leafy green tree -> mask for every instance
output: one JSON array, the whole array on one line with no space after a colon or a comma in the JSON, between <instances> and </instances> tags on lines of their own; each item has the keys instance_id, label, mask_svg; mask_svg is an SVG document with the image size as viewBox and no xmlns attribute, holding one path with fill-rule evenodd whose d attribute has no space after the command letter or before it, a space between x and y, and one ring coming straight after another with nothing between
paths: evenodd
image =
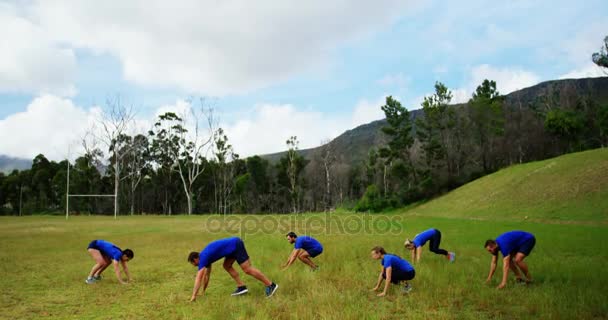
<instances>
[{"instance_id":1,"label":"leafy green tree","mask_svg":"<svg viewBox=\"0 0 608 320\"><path fill-rule=\"evenodd\" d=\"M187 131L182 125L182 118L175 113L171 112L160 115L152 130L148 133L152 141L150 150L152 159L158 168L158 173L162 176L160 181L163 186L164 200L164 213L171 215L173 210L170 198L170 190L173 185L173 170L178 160L177 157L180 151L180 136Z\"/></svg>"},{"instance_id":2,"label":"leafy green tree","mask_svg":"<svg viewBox=\"0 0 608 320\"><path fill-rule=\"evenodd\" d=\"M607 35L604 39L604 43L599 52L593 53L592 56L592 61L597 65L603 68L605 68L605 72L608 72L608 37Z\"/></svg>"},{"instance_id":3,"label":"leafy green tree","mask_svg":"<svg viewBox=\"0 0 608 320\"><path fill-rule=\"evenodd\" d=\"M367 187L365 193L357 203L354 210L358 212L365 212L369 211L374 212L379 212L387 207L385 199L376 185L372 184Z\"/></svg>"},{"instance_id":4,"label":"leafy green tree","mask_svg":"<svg viewBox=\"0 0 608 320\"><path fill-rule=\"evenodd\" d=\"M231 197L235 184L235 172L234 161L239 159L239 155L234 152L232 145L228 143L228 138L221 127L216 132L214 142L215 147L214 152L217 161L216 178L216 194L217 212L225 214L231 211Z\"/></svg>"},{"instance_id":5,"label":"leafy green tree","mask_svg":"<svg viewBox=\"0 0 608 320\"><path fill-rule=\"evenodd\" d=\"M487 173L491 171L494 167L491 157L495 138L504 134L504 121L503 103L504 97L500 95L496 88L496 82L485 79L478 87L467 105L467 107L472 128L472 134L475 142L479 149L479 159L482 164L483 171Z\"/></svg>"},{"instance_id":6,"label":"leafy green tree","mask_svg":"<svg viewBox=\"0 0 608 320\"><path fill-rule=\"evenodd\" d=\"M301 194L302 182L300 178L301 174L308 163L298 152L298 147L299 143L296 136L291 136L286 142L288 149L287 153L279 161L277 165L278 173L278 184L286 188L289 195L290 209L291 213L297 213L299 210L298 206L299 198Z\"/></svg>"},{"instance_id":7,"label":"leafy green tree","mask_svg":"<svg viewBox=\"0 0 608 320\"><path fill-rule=\"evenodd\" d=\"M567 141L569 151L573 150L572 144L577 141L584 127L584 119L578 114L572 111L555 109L548 112L546 117L545 124L547 131L556 136Z\"/></svg>"},{"instance_id":8,"label":"leafy green tree","mask_svg":"<svg viewBox=\"0 0 608 320\"><path fill-rule=\"evenodd\" d=\"M270 198L270 184L271 186L270 165L268 161L256 155L246 159L246 163L247 173L250 174L248 192L252 198L253 206L257 211L269 210L271 201Z\"/></svg>"},{"instance_id":9,"label":"leafy green tree","mask_svg":"<svg viewBox=\"0 0 608 320\"><path fill-rule=\"evenodd\" d=\"M439 172L441 165L443 165L447 174L448 181L452 180L455 169L455 128L457 124L457 115L453 106L449 105L452 98L452 93L442 82L436 82L434 94L425 98L421 105L425 116L416 119L416 135L422 146L422 150L424 151L427 169L425 173L425 184L432 184Z\"/></svg>"},{"instance_id":10,"label":"leafy green tree","mask_svg":"<svg viewBox=\"0 0 608 320\"><path fill-rule=\"evenodd\" d=\"M31 184L31 190L34 202L34 210L38 212L44 211L50 207L53 201L51 184L53 175L53 170L51 164L45 156L39 153L33 160L31 170L30 170L32 179Z\"/></svg>"},{"instance_id":11,"label":"leafy green tree","mask_svg":"<svg viewBox=\"0 0 608 320\"><path fill-rule=\"evenodd\" d=\"M388 125L381 128L382 132L390 138L386 147L381 148L379 153L380 157L384 159L385 171L385 175L389 169L394 160L399 160L403 162L403 170L399 170L403 175L396 178L402 181L406 181L408 192L418 188L418 178L410 149L415 141L412 135L412 127L410 115L407 109L403 107L399 101L390 96L386 98L386 103L381 108L385 114Z\"/></svg>"},{"instance_id":12,"label":"leafy green tree","mask_svg":"<svg viewBox=\"0 0 608 320\"><path fill-rule=\"evenodd\" d=\"M602 147L604 147L608 146L608 104L605 104L600 107L598 114L597 122L598 124L600 134L600 138Z\"/></svg>"}]
</instances>

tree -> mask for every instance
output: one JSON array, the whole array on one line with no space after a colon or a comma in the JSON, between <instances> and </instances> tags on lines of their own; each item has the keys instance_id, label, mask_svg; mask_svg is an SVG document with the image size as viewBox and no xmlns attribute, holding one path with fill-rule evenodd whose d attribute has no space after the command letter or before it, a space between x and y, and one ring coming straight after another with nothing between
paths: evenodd
<instances>
[{"instance_id":1,"label":"tree","mask_svg":"<svg viewBox=\"0 0 608 320\"><path fill-rule=\"evenodd\" d=\"M272 202L269 194L270 192L271 178L269 174L269 161L256 155L246 159L246 164L247 172L252 177L248 180L250 185L248 189L252 199L255 210L258 211L269 210Z\"/></svg>"},{"instance_id":2,"label":"tree","mask_svg":"<svg viewBox=\"0 0 608 320\"><path fill-rule=\"evenodd\" d=\"M126 178L128 178L130 183L129 194L130 192L130 214L133 215L135 210L135 197L136 191L146 173L150 170L149 165L150 161L149 142L146 136L139 134L133 137L127 137L128 141L128 153L125 160L125 170L127 173Z\"/></svg>"},{"instance_id":3,"label":"tree","mask_svg":"<svg viewBox=\"0 0 608 320\"><path fill-rule=\"evenodd\" d=\"M194 184L205 170L207 162L205 156L212 145L215 124L213 116L213 109L206 106L204 100L200 99L200 109L189 108L187 112L179 115L173 112L168 112L160 116L154 126L153 130L149 131L149 135L152 139L151 153L157 164L161 167L168 179L168 184L172 184L172 172L178 173L186 197L188 214L192 215L194 199ZM167 186L165 188L166 204L171 215L171 208L168 198Z\"/></svg>"},{"instance_id":4,"label":"tree","mask_svg":"<svg viewBox=\"0 0 608 320\"><path fill-rule=\"evenodd\" d=\"M220 128L215 132L214 144L215 146L214 153L217 162L216 179L216 187L215 185L216 194L217 212L225 214L229 212L231 206L230 199L234 186L235 181L234 180L235 172L233 162L239 158L239 155L234 152L232 145L228 143L228 139L222 128ZM247 181L240 181L241 185Z\"/></svg>"},{"instance_id":5,"label":"tree","mask_svg":"<svg viewBox=\"0 0 608 320\"><path fill-rule=\"evenodd\" d=\"M452 93L442 82L435 82L435 93L431 96L425 97L421 105L424 113L424 117L419 117L416 121L416 134L420 142L425 153L425 157L427 165L427 177L432 179L431 175L437 168L436 162L441 161L445 167L447 174L448 181L451 181L455 170L454 160L455 156L453 150L455 145L454 140L454 133L457 122L457 116L454 107L449 105L452 98Z\"/></svg>"},{"instance_id":6,"label":"tree","mask_svg":"<svg viewBox=\"0 0 608 320\"><path fill-rule=\"evenodd\" d=\"M548 112L545 122L545 126L547 131L567 141L569 151L572 152L572 143L577 140L584 126L584 122L581 116L572 111L555 109Z\"/></svg>"},{"instance_id":7,"label":"tree","mask_svg":"<svg viewBox=\"0 0 608 320\"><path fill-rule=\"evenodd\" d=\"M100 143L105 146L108 153L107 158L110 162L114 179L114 214L116 218L119 211L119 197L120 183L123 177L123 170L122 166L124 159L129 153L129 148L125 137L132 126L135 114L132 107L124 105L118 96L113 99L107 99L106 106L94 126L88 131L83 139L83 147L94 163L100 163L104 157L103 151L96 146Z\"/></svg>"},{"instance_id":8,"label":"tree","mask_svg":"<svg viewBox=\"0 0 608 320\"><path fill-rule=\"evenodd\" d=\"M600 109L598 113L598 120L597 118L599 130L601 143L601 147L606 147L608 144L608 104L604 104L604 105L600 107Z\"/></svg>"},{"instance_id":9,"label":"tree","mask_svg":"<svg viewBox=\"0 0 608 320\"><path fill-rule=\"evenodd\" d=\"M479 156L484 173L490 172L494 165L490 158L495 137L504 134L504 129L503 98L496 89L496 82L485 79L478 87L467 105L469 116L471 121L474 140L479 148Z\"/></svg>"},{"instance_id":10,"label":"tree","mask_svg":"<svg viewBox=\"0 0 608 320\"><path fill-rule=\"evenodd\" d=\"M411 134L412 128L411 120L408 110L402 106L400 102L390 96L386 97L386 104L381 107L385 114L388 125L381 128L382 132L390 138L386 147L381 148L379 154L381 158L385 159L384 166L384 176L385 192L388 188L387 183L387 175L388 169L394 160L399 160L403 163L405 170L399 170L404 175L399 177L402 180L407 180L407 193L417 188L418 178L415 168L410 149L414 143L414 139Z\"/></svg>"},{"instance_id":11,"label":"tree","mask_svg":"<svg viewBox=\"0 0 608 320\"><path fill-rule=\"evenodd\" d=\"M600 67L604 68L604 72L608 74L608 37L607 35L604 39L604 44L600 49L600 51L592 54L592 61L597 65Z\"/></svg>"},{"instance_id":12,"label":"tree","mask_svg":"<svg viewBox=\"0 0 608 320\"><path fill-rule=\"evenodd\" d=\"M297 214L298 210L297 204L298 196L298 186L297 184L299 172L298 169L298 156L299 158L298 149L299 142L296 136L291 136L286 142L288 148L287 157L288 161L287 168L287 175L289 179L290 193L291 198L292 202L292 212Z\"/></svg>"},{"instance_id":13,"label":"tree","mask_svg":"<svg viewBox=\"0 0 608 320\"><path fill-rule=\"evenodd\" d=\"M332 186L332 168L336 160L335 149L331 141L322 142L321 153L321 162L323 167L323 171L325 180L324 209L326 211L330 209L332 205L331 184Z\"/></svg>"}]
</instances>

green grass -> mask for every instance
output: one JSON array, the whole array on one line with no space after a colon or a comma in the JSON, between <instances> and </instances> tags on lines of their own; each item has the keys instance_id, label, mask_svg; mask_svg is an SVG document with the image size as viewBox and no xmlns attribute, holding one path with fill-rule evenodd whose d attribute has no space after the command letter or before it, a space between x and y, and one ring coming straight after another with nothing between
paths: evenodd
<instances>
[{"instance_id":1,"label":"green grass","mask_svg":"<svg viewBox=\"0 0 608 320\"><path fill-rule=\"evenodd\" d=\"M108 217L75 217L67 221L58 217L0 218L0 318L13 319L55 318L76 319L166 319L269 318L398 319L425 319L548 318L561 319L584 318L608 318L606 266L608 262L607 226L545 224L534 222L495 222L445 218L388 216L399 229L395 235L363 230L351 234L346 230L334 229L333 233L324 235L317 229L311 233L323 242L326 249L316 260L322 267L319 273L310 272L299 262L283 273L278 269L292 249L282 236L290 229L288 216L240 216L249 219L281 219L281 223L274 232L242 235L254 264L280 285L279 292L269 300L264 297L262 284L243 274L251 293L243 297L229 297L235 285L220 264L215 265L207 295L192 303L188 302L196 269L185 262L189 251L202 249L208 241L229 235L223 232L211 235L205 227L208 217L124 217L116 221ZM379 262L369 258L369 248L380 244L404 257L401 245L404 238L431 226L438 228L443 232L443 247L458 252L458 261L453 265L425 250L413 282L414 292L404 296L394 287L387 298L379 298L370 292L379 271ZM509 229L524 229L536 234L538 241L533 254L527 259L536 283L528 287L518 287L511 282L505 290L495 290L500 274L499 270L492 287L484 285L490 257L482 248L483 241ZM86 285L84 280L93 263L85 249L89 241L98 237L135 250L135 259L128 264L135 280L128 286L119 285L109 268L100 284ZM339 214L334 221L353 221L359 215ZM304 233L303 227L294 225L295 232ZM326 218L321 213L307 217Z\"/></svg>"},{"instance_id":2,"label":"green grass","mask_svg":"<svg viewBox=\"0 0 608 320\"><path fill-rule=\"evenodd\" d=\"M528 219L538 221L604 223L608 223L608 148L594 150L570 154L547 160L512 166L474 181L439 198L409 210L408 214L414 215L509 220L519 220Z\"/></svg>"}]
</instances>

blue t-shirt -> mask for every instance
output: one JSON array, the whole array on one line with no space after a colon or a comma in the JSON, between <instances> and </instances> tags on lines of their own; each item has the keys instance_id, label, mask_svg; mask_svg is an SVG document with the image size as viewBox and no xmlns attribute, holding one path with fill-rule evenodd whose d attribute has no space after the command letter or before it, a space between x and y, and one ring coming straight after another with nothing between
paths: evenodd
<instances>
[{"instance_id":1,"label":"blue t-shirt","mask_svg":"<svg viewBox=\"0 0 608 320\"><path fill-rule=\"evenodd\" d=\"M397 256L389 254L385 254L383 259L381 261L382 266L385 268L392 267L394 272L394 270L398 270L403 272L407 272L414 271L414 269L412 265L411 265L405 260Z\"/></svg>"},{"instance_id":2,"label":"blue t-shirt","mask_svg":"<svg viewBox=\"0 0 608 320\"><path fill-rule=\"evenodd\" d=\"M214 241L209 243L200 253L199 258L199 270L205 267L210 267L212 263L222 258L230 255L236 251L238 241L241 240L237 237L232 237Z\"/></svg>"},{"instance_id":3,"label":"blue t-shirt","mask_svg":"<svg viewBox=\"0 0 608 320\"><path fill-rule=\"evenodd\" d=\"M323 250L323 248L320 242L313 238L309 236L299 236L296 240L294 246L295 249L303 249L310 253L311 252L319 252Z\"/></svg>"},{"instance_id":4,"label":"blue t-shirt","mask_svg":"<svg viewBox=\"0 0 608 320\"><path fill-rule=\"evenodd\" d=\"M99 250L102 254L111 258L112 260L121 261L122 255L123 255L122 250L113 244L109 242L102 240L96 240L96 245L99 249Z\"/></svg>"},{"instance_id":5,"label":"blue t-shirt","mask_svg":"<svg viewBox=\"0 0 608 320\"><path fill-rule=\"evenodd\" d=\"M420 247L422 246L436 234L436 229L429 229L415 236L413 240L412 241L415 246L416 247Z\"/></svg>"},{"instance_id":6,"label":"blue t-shirt","mask_svg":"<svg viewBox=\"0 0 608 320\"><path fill-rule=\"evenodd\" d=\"M500 250L504 257L508 256L512 252L517 250L527 241L535 237L530 233L522 231L511 231L502 234L496 238L496 242Z\"/></svg>"}]
</instances>

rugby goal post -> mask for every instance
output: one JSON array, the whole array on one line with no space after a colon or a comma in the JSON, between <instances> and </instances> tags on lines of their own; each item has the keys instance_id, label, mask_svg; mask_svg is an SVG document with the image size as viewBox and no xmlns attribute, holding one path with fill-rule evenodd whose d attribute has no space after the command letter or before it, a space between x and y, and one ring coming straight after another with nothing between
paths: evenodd
<instances>
[{"instance_id":1,"label":"rugby goal post","mask_svg":"<svg viewBox=\"0 0 608 320\"><path fill-rule=\"evenodd\" d=\"M66 221L69 217L69 201L71 197L110 197L114 198L114 219L117 219L117 206L116 199L117 195L115 194L70 194L69 191L70 167L70 163L68 159L67 163L67 167L66 190Z\"/></svg>"}]
</instances>

